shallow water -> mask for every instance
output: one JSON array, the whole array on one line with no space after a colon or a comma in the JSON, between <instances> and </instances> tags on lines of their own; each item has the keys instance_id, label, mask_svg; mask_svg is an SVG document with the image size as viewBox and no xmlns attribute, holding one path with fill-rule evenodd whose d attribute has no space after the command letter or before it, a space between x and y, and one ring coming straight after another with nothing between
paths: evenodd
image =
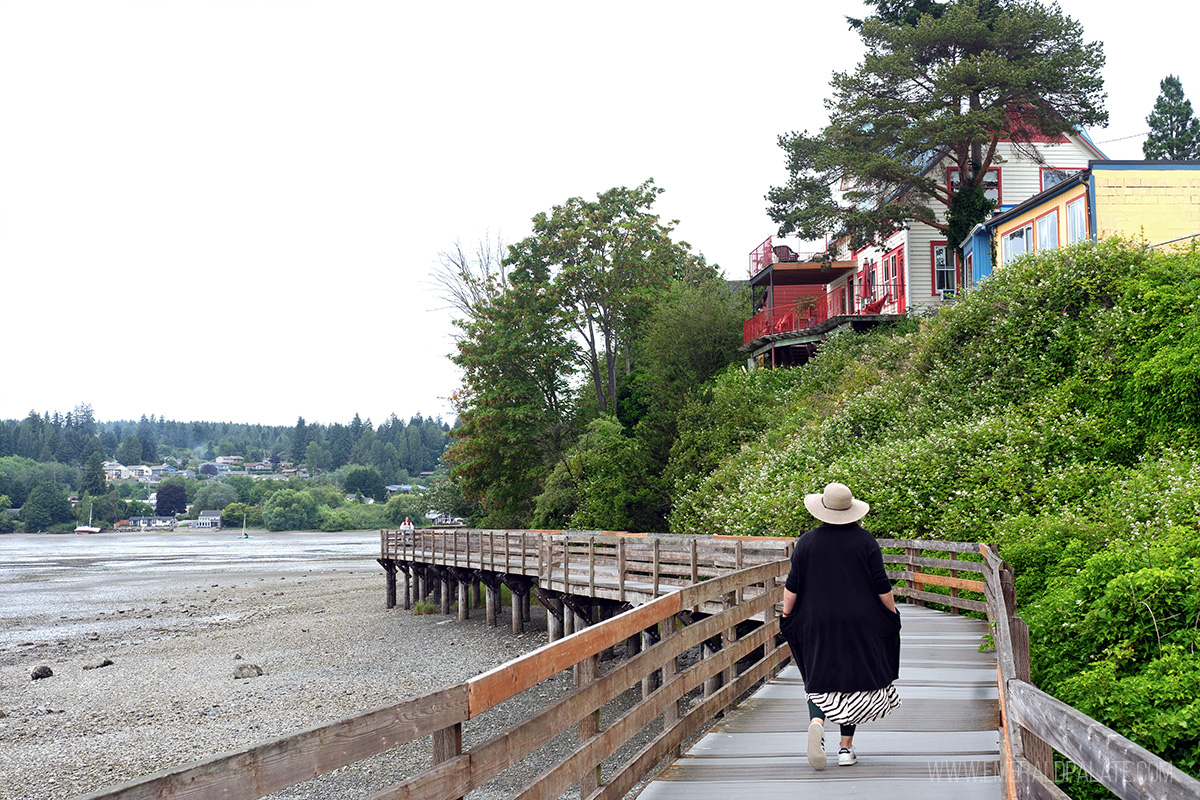
<instances>
[{"instance_id":1,"label":"shallow water","mask_svg":"<svg viewBox=\"0 0 1200 800\"><path fill-rule=\"evenodd\" d=\"M86 535L0 534L0 645L19 641L44 641L77 634L80 623L104 612L111 613L114 605L133 604L140 607L189 598L196 587L268 577L273 579L356 570L381 570L375 561L380 551L377 531L339 533L254 531L249 538L241 538L240 531L229 530L216 532L108 533ZM138 609L129 607L127 621L134 622Z\"/></svg>"}]
</instances>

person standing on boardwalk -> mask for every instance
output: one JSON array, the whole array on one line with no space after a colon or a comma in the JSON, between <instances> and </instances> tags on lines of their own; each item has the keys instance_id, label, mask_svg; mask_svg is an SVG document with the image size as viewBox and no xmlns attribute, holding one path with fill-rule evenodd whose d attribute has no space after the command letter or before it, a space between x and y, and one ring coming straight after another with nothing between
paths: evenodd
<instances>
[{"instance_id":1,"label":"person standing on boardwalk","mask_svg":"<svg viewBox=\"0 0 1200 800\"><path fill-rule=\"evenodd\" d=\"M838 764L845 767L858 763L852 744L856 725L882 718L901 704L893 684L898 678L901 622L878 544L873 535L857 524L870 511L867 503L854 498L850 489L841 483L830 483L821 494L805 495L805 506L822 524L800 535L792 555L780 625L804 681L810 716L806 757L815 770L825 768L824 721L840 724L841 734Z\"/></svg>"}]
</instances>

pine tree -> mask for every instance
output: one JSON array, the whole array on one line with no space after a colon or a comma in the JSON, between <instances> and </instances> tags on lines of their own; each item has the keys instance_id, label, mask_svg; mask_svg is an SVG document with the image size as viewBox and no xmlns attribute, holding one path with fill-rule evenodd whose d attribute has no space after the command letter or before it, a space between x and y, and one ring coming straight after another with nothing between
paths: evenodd
<instances>
[{"instance_id":1,"label":"pine tree","mask_svg":"<svg viewBox=\"0 0 1200 800\"><path fill-rule=\"evenodd\" d=\"M1177 76L1169 75L1160 82L1161 93L1156 101L1152 111L1146 119L1151 129L1142 147L1146 159L1163 160L1184 160L1200 158L1200 120L1193 116L1192 105L1184 96L1181 82Z\"/></svg>"}]
</instances>

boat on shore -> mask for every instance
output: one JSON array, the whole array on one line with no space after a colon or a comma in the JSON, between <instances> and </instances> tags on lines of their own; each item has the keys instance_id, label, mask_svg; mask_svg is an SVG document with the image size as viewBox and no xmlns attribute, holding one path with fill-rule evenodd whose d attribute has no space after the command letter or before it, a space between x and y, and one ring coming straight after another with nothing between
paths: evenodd
<instances>
[{"instance_id":1,"label":"boat on shore","mask_svg":"<svg viewBox=\"0 0 1200 800\"><path fill-rule=\"evenodd\" d=\"M92 515L89 509L89 523L86 525L78 525L74 530L74 534L93 534L100 533L100 528L92 525Z\"/></svg>"}]
</instances>

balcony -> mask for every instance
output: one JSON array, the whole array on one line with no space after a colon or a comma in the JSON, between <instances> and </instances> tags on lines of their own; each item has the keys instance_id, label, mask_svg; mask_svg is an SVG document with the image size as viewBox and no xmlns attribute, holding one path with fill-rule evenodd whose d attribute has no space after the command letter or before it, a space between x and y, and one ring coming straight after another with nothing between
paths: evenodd
<instances>
[{"instance_id":1,"label":"balcony","mask_svg":"<svg viewBox=\"0 0 1200 800\"><path fill-rule=\"evenodd\" d=\"M799 332L816 326L829 319L828 297L823 296L815 303L794 303L787 306L765 308L744 323L744 344L769 335Z\"/></svg>"}]
</instances>

